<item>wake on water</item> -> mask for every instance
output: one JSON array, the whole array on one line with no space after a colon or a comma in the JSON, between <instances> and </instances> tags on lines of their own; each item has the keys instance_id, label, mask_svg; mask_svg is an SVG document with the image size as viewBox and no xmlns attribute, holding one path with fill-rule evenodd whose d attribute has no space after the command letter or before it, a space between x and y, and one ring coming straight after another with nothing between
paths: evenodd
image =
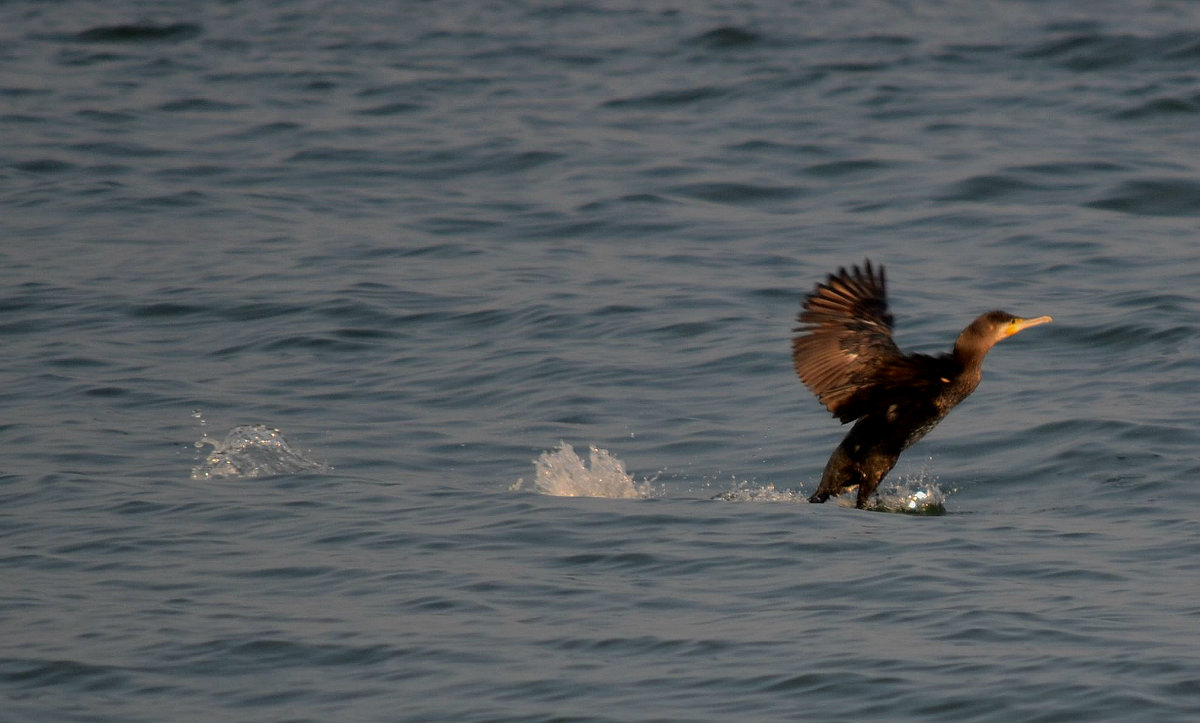
<instances>
[{"instance_id":1,"label":"wake on water","mask_svg":"<svg viewBox=\"0 0 1200 723\"><path fill-rule=\"evenodd\" d=\"M535 477L530 488L533 492L551 496L641 499L662 495L664 490L656 489L652 479L637 482L626 470L623 462L606 450L590 445L589 463L585 463L568 443L562 441L555 449L544 452L534 461ZM922 515L939 515L945 513L945 494L924 472L913 478L902 478L879 489L871 510ZM807 495L798 490L778 490L771 484L763 485L735 480L733 488L717 495L712 499L731 502L758 502L807 503ZM852 493L836 498L837 505L855 507L855 497ZM515 491L526 489L525 479L520 479L509 488Z\"/></svg>"},{"instance_id":2,"label":"wake on water","mask_svg":"<svg viewBox=\"0 0 1200 723\"><path fill-rule=\"evenodd\" d=\"M513 492L525 489L548 496L641 499L664 496L665 489L654 484L654 479L635 480L627 471L623 462L605 449L589 446L589 458L586 463L567 442L560 442L555 449L544 452L534 462L535 476L528 488L523 478L509 487ZM205 434L195 444L197 449L212 448L192 470L191 479L256 478L328 470L328 466L293 448L279 430L262 424L234 426L219 442ZM903 478L880 489L871 510L924 515L945 514L945 494L923 473L914 479ZM771 484L763 485L734 479L732 487L711 499L729 502L807 503L807 496L800 490L778 490ZM838 505L854 507L855 495L846 494L834 499ZM204 427L203 419L197 411L194 415Z\"/></svg>"}]
</instances>

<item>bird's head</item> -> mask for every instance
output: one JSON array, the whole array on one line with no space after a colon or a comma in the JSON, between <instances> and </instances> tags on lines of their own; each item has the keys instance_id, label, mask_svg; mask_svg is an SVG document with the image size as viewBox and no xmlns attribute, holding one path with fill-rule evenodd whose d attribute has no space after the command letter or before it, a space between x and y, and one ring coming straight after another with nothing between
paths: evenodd
<instances>
[{"instance_id":1,"label":"bird's head","mask_svg":"<svg viewBox=\"0 0 1200 723\"><path fill-rule=\"evenodd\" d=\"M1022 318L1003 311L995 310L983 314L973 321L960 335L955 346L956 353L980 358L998 342L1030 327L1051 322L1053 317L1047 316L1031 318Z\"/></svg>"}]
</instances>

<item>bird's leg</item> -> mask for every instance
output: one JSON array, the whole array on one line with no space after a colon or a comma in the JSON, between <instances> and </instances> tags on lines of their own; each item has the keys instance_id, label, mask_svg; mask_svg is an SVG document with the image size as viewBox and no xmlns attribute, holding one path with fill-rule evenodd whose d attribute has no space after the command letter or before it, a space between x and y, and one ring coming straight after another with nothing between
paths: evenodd
<instances>
[{"instance_id":1,"label":"bird's leg","mask_svg":"<svg viewBox=\"0 0 1200 723\"><path fill-rule=\"evenodd\" d=\"M816 493L809 498L809 503L823 503L831 496L839 494L856 485L860 485L864 480L860 471L846 450L848 438L834 450L824 469L820 485Z\"/></svg>"},{"instance_id":2,"label":"bird's leg","mask_svg":"<svg viewBox=\"0 0 1200 723\"><path fill-rule=\"evenodd\" d=\"M862 465L862 472L863 480L858 489L856 507L860 509L865 508L867 502L882 480L893 468L899 456L899 451L893 452L889 451L875 450Z\"/></svg>"},{"instance_id":3,"label":"bird's leg","mask_svg":"<svg viewBox=\"0 0 1200 723\"><path fill-rule=\"evenodd\" d=\"M864 509L868 500L873 492L876 485L861 484L858 489L856 504L857 509Z\"/></svg>"}]
</instances>

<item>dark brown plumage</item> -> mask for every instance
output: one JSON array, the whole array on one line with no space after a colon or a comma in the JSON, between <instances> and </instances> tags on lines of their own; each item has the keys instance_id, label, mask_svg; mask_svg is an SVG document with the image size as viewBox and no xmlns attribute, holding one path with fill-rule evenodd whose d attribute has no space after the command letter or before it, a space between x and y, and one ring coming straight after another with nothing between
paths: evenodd
<instances>
[{"instance_id":1,"label":"dark brown plumage","mask_svg":"<svg viewBox=\"0 0 1200 723\"><path fill-rule=\"evenodd\" d=\"M975 389L981 378L982 360L995 343L1026 328L1051 321L1049 316L1023 319L998 310L981 315L960 334L951 353L939 355L903 354L892 339L892 316L888 311L884 270L866 261L862 267L841 268L804 299L793 343L793 362L800 379L832 414L844 423L856 422L826 464L818 490L808 501L820 502L858 486L857 507L863 507L885 475L893 468L901 452L929 432L948 412Z\"/></svg>"}]
</instances>

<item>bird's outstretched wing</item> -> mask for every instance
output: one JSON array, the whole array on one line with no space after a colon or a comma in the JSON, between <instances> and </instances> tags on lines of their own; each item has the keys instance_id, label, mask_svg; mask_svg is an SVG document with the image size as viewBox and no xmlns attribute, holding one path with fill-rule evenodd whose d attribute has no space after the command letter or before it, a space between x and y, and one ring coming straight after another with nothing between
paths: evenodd
<instances>
[{"instance_id":1,"label":"bird's outstretched wing","mask_svg":"<svg viewBox=\"0 0 1200 723\"><path fill-rule=\"evenodd\" d=\"M794 366L801 380L830 412L844 422L852 421L877 408L884 396L923 376L918 360L903 355L892 338L892 317L887 308L885 272L881 265L877 270L866 260L863 267L841 268L804 299L792 344Z\"/></svg>"}]
</instances>

